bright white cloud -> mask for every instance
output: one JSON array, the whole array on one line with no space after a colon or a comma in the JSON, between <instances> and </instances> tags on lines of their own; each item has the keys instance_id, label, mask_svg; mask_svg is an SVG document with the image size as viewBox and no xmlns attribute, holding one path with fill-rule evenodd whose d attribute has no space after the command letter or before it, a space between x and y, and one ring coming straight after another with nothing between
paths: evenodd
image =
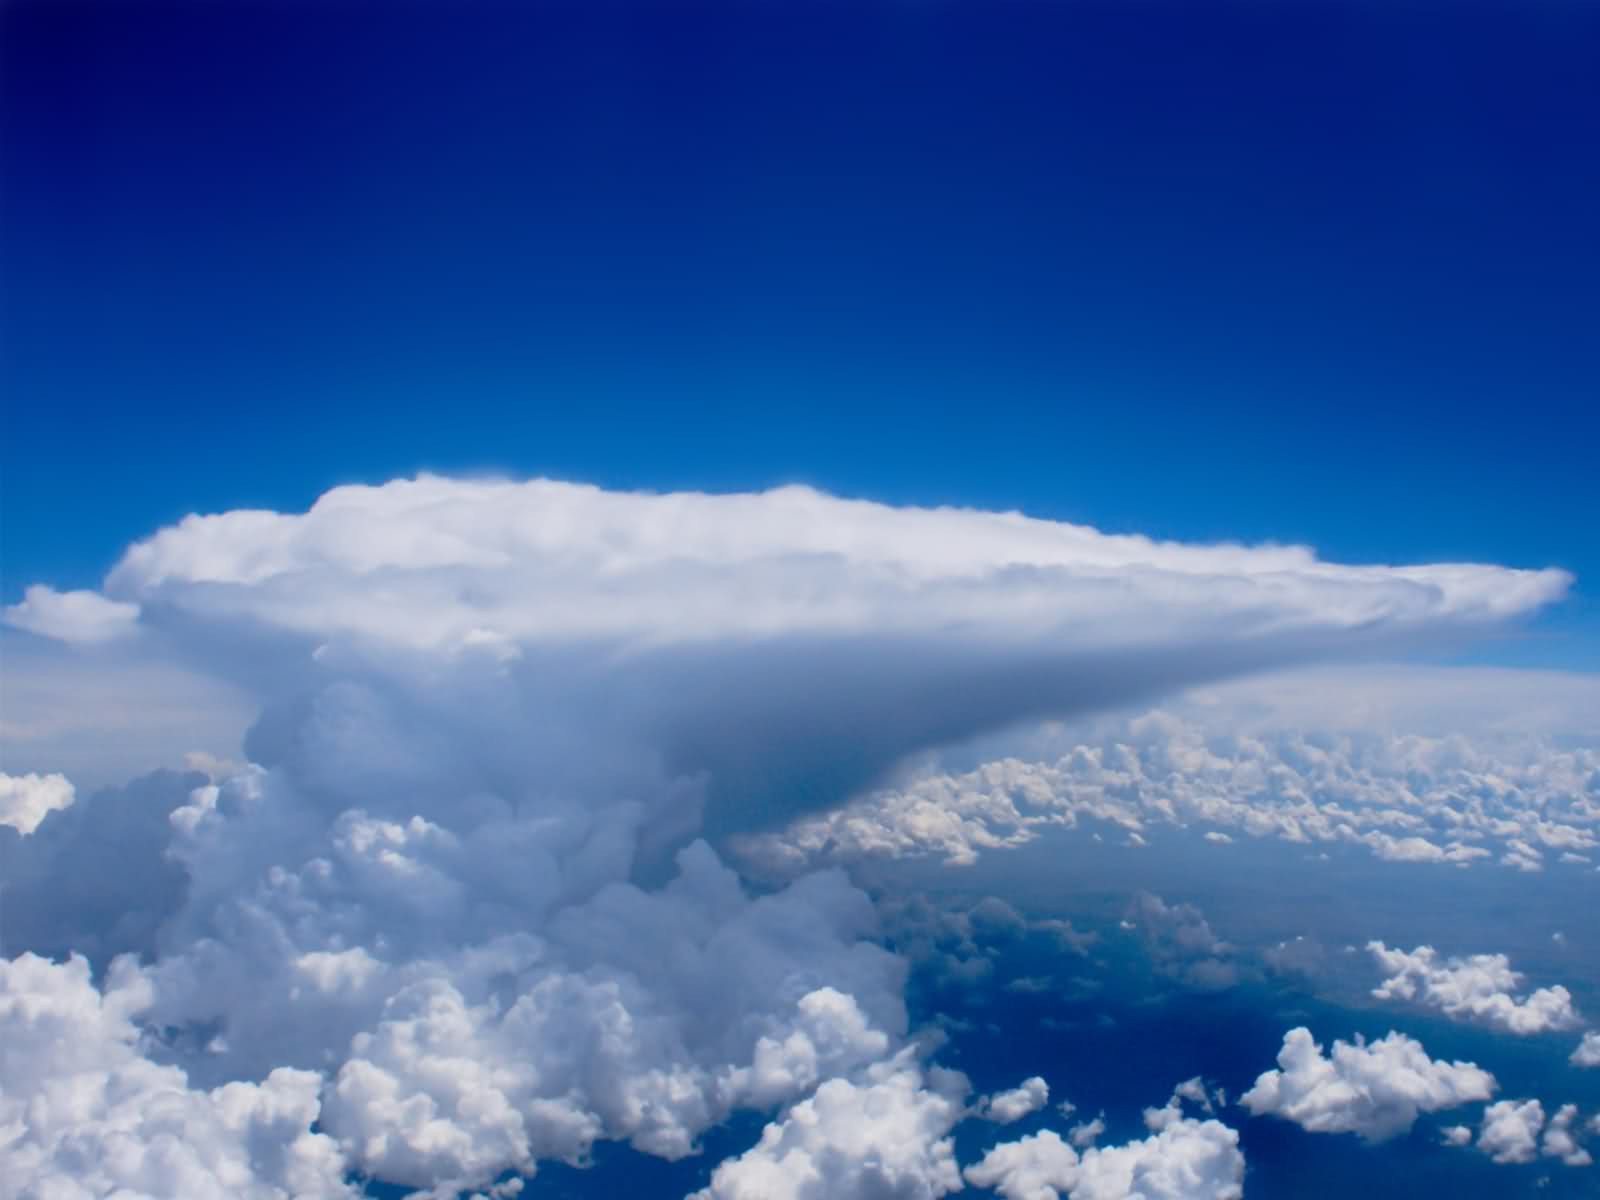
<instances>
[{"instance_id":1,"label":"bright white cloud","mask_svg":"<svg viewBox=\"0 0 1600 1200\"><path fill-rule=\"evenodd\" d=\"M1600 1067L1600 1032L1588 1031L1583 1036L1578 1046L1572 1053L1569 1061L1575 1066L1587 1068Z\"/></svg>"},{"instance_id":2,"label":"bright white cloud","mask_svg":"<svg viewBox=\"0 0 1600 1200\"><path fill-rule=\"evenodd\" d=\"M3 610L5 622L15 628L71 644L97 644L129 636L136 630L139 611L138 604L112 600L97 592L84 590L60 592L43 585L27 587L22 601Z\"/></svg>"},{"instance_id":3,"label":"bright white cloud","mask_svg":"<svg viewBox=\"0 0 1600 1200\"><path fill-rule=\"evenodd\" d=\"M1395 1031L1370 1044L1358 1037L1353 1044L1335 1040L1330 1054L1325 1056L1307 1028L1290 1029L1277 1056L1278 1068L1261 1074L1239 1102L1256 1115L1273 1115L1292 1121L1311 1132L1357 1134L1369 1141L1381 1141L1408 1131L1420 1113L1443 1110L1474 1101L1487 1100L1497 1087L1492 1075L1472 1063L1433 1061L1420 1043Z\"/></svg>"},{"instance_id":4,"label":"bright white cloud","mask_svg":"<svg viewBox=\"0 0 1600 1200\"><path fill-rule=\"evenodd\" d=\"M278 1068L259 1083L233 1083L208 1091L192 1089L182 1070L153 1062L143 1054L134 1018L151 1000L148 984L128 962L112 967L104 993L91 982L88 961L76 957L61 965L26 953L13 960L0 960L0 1143L7 1166L0 1173L0 1199L13 1200L37 1197L183 1197L195 1200L353 1200L355 1192L344 1184L344 1160L332 1138L310 1131L319 1114L320 1076L310 1072Z\"/></svg>"},{"instance_id":5,"label":"bright white cloud","mask_svg":"<svg viewBox=\"0 0 1600 1200\"><path fill-rule=\"evenodd\" d=\"M987 1119L1002 1124L1010 1124L1043 1108L1048 1101L1049 1089L1043 1077L1035 1076L1024 1081L1018 1087L996 1093L986 1098L980 1105L980 1110Z\"/></svg>"},{"instance_id":6,"label":"bright white cloud","mask_svg":"<svg viewBox=\"0 0 1600 1200\"><path fill-rule=\"evenodd\" d=\"M1518 1101L1506 1100L1489 1105L1485 1110L1477 1141L1478 1148L1495 1162L1502 1164L1525 1163L1533 1161L1538 1152L1538 1134L1546 1119L1542 1106L1538 1100Z\"/></svg>"},{"instance_id":7,"label":"bright white cloud","mask_svg":"<svg viewBox=\"0 0 1600 1200\"><path fill-rule=\"evenodd\" d=\"M716 1167L708 1187L695 1194L694 1200L916 1200L935 1200L963 1187L949 1132L964 1113L967 1081L957 1073L919 1067L910 1057L904 1055L868 1068L859 1079L834 1078L766 1127L756 1147Z\"/></svg>"},{"instance_id":8,"label":"bright white cloud","mask_svg":"<svg viewBox=\"0 0 1600 1200\"><path fill-rule=\"evenodd\" d=\"M1559 985L1541 988L1521 997L1512 994L1522 988L1523 976L1512 969L1505 954L1482 954L1442 959L1431 946L1420 946L1410 952L1388 948L1382 941L1372 941L1367 946L1387 978L1372 993L1377 999L1414 1001L1458 1019L1479 1021L1513 1034L1526 1035L1569 1029L1581 1023L1568 989Z\"/></svg>"},{"instance_id":9,"label":"bright white cloud","mask_svg":"<svg viewBox=\"0 0 1600 1200\"><path fill-rule=\"evenodd\" d=\"M1186 1117L1181 1111L1181 1095L1175 1094L1165 1107L1145 1112L1150 1136L1118 1146L1092 1146L1092 1137L1076 1148L1051 1129L991 1148L980 1162L966 1168L964 1176L973 1185L993 1189L1006 1200L1238 1200L1243 1194L1244 1158L1239 1150L1237 1132L1215 1120Z\"/></svg>"},{"instance_id":10,"label":"bright white cloud","mask_svg":"<svg viewBox=\"0 0 1600 1200\"><path fill-rule=\"evenodd\" d=\"M71 782L61 774L41 775L37 774L13 775L0 773L0 826L9 826L23 836L33 834L50 813L71 807L75 798L75 791Z\"/></svg>"}]
</instances>

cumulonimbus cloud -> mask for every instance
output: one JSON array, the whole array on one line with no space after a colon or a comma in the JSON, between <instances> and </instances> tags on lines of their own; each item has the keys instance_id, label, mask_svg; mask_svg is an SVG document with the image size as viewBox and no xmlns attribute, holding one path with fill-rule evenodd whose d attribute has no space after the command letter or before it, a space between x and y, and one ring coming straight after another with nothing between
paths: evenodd
<instances>
[{"instance_id":1,"label":"cumulonimbus cloud","mask_svg":"<svg viewBox=\"0 0 1600 1200\"><path fill-rule=\"evenodd\" d=\"M18 886L7 898L8 950L109 954L137 951L95 984L84 967L12 969L13 1014L60 1002L86 1014L99 1050L73 1069L84 1094L103 1095L123 1071L180 1096L199 1122L221 1122L215 1170L231 1172L237 1194L339 1194L345 1169L450 1195L553 1158L580 1162L602 1138L673 1158L736 1108L789 1109L774 1138L846 1180L856 1168L791 1123L836 1101L843 1120L865 1092L897 1088L935 1150L903 1166L932 1190L960 1183L942 1150L941 1078L906 1055L905 963L878 944L874 906L839 870L811 872L757 896L722 862L715 838L842 802L908 752L1034 716L1087 711L1202 680L1460 630L1530 611L1562 594L1566 576L1488 566L1343 567L1299 547L1180 546L1006 514L891 508L793 488L746 496L620 494L561 483L423 479L330 491L306 513L241 512L187 519L130 549L96 594L32 590L6 617L24 631L76 643L83 657L138 654L219 678L261 707L238 766L212 765L213 778L168 775L46 815L30 838L0 828ZM0 1196L73 1182L66 1124L33 1124ZM9 1103L46 1103L55 1067L7 1055L0 1085ZM80 881L45 918L29 912L61 871ZM130 915L116 880L89 869L114 857L141 899ZM757 1154L712 1182L731 1193L761 1172ZM135 1122L129 1146L146 1154L170 1129ZM1225 1179L1236 1176L1232 1143L1214 1139Z\"/></svg>"}]
</instances>

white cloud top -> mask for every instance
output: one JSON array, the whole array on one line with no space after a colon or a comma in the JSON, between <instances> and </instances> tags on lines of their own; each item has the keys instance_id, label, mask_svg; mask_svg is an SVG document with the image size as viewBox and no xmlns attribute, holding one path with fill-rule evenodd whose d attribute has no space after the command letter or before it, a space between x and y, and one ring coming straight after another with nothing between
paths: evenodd
<instances>
[{"instance_id":1,"label":"white cloud top","mask_svg":"<svg viewBox=\"0 0 1600 1200\"><path fill-rule=\"evenodd\" d=\"M696 1193L692 1200L894 1200L935 1200L963 1187L949 1132L965 1111L966 1079L955 1072L922 1070L905 1055L870 1067L860 1079L835 1078L821 1085L811 1097L793 1106L783 1118L768 1125L754 1148L716 1167L708 1187Z\"/></svg>"},{"instance_id":2,"label":"white cloud top","mask_svg":"<svg viewBox=\"0 0 1600 1200\"><path fill-rule=\"evenodd\" d=\"M1482 954L1442 959L1431 946L1420 946L1410 952L1388 948L1382 941L1372 941L1367 947L1387 977L1372 993L1377 999L1414 1001L1458 1019L1479 1021L1512 1034L1527 1035L1570 1029L1582 1023L1566 987L1559 985L1541 988L1521 997L1512 994L1522 988L1523 975L1512 969L1505 954Z\"/></svg>"},{"instance_id":3,"label":"white cloud top","mask_svg":"<svg viewBox=\"0 0 1600 1200\"><path fill-rule=\"evenodd\" d=\"M645 640L807 633L981 631L995 638L1045 630L1083 645L1203 629L1235 636L1292 628L1353 628L1378 624L1503 618L1559 598L1570 581L1561 571L1517 571L1491 566L1349 567L1323 563L1302 546L1177 545L1002 512L906 508L842 499L799 486L739 495L621 493L556 481L474 481L426 476L376 487L346 486L327 492L303 515L250 510L187 519L130 549L107 580L107 594L117 604L154 603L249 617L322 636L341 631L433 646L468 644L475 634L525 641L594 637ZM356 592L384 597L381 605L351 603Z\"/></svg>"},{"instance_id":4,"label":"white cloud top","mask_svg":"<svg viewBox=\"0 0 1600 1200\"><path fill-rule=\"evenodd\" d=\"M1497 1164L1531 1163L1538 1154L1538 1134L1546 1119L1539 1100L1516 1101L1506 1100L1489 1105L1485 1110L1477 1142L1478 1147Z\"/></svg>"},{"instance_id":5,"label":"white cloud top","mask_svg":"<svg viewBox=\"0 0 1600 1200\"><path fill-rule=\"evenodd\" d=\"M75 790L71 782L60 774L28 774L16 776L0 773L0 826L9 826L23 836L31 835L50 813L67 808L74 803Z\"/></svg>"},{"instance_id":6,"label":"white cloud top","mask_svg":"<svg viewBox=\"0 0 1600 1200\"><path fill-rule=\"evenodd\" d=\"M1015 1088L996 1093L986 1098L980 1106L983 1114L989 1120L1002 1124L1013 1123L1043 1108L1048 1101L1049 1091L1047 1083L1042 1077L1033 1076Z\"/></svg>"},{"instance_id":7,"label":"white cloud top","mask_svg":"<svg viewBox=\"0 0 1600 1200\"><path fill-rule=\"evenodd\" d=\"M1370 1141L1381 1141L1409 1131L1420 1113L1439 1111L1474 1101L1488 1100L1497 1086L1492 1075L1472 1063L1432 1061L1420 1043L1395 1031L1369 1044L1358 1037L1353 1044L1335 1040L1326 1058L1308 1029L1300 1026L1287 1032L1277 1058L1278 1069L1265 1071L1239 1101L1254 1114L1279 1116L1315 1133L1355 1133Z\"/></svg>"},{"instance_id":8,"label":"white cloud top","mask_svg":"<svg viewBox=\"0 0 1600 1200\"><path fill-rule=\"evenodd\" d=\"M1164 1108L1146 1110L1145 1119L1151 1136L1117 1146L1077 1148L1051 1129L991 1148L982 1160L964 1170L966 1180L976 1186L993 1189L1006 1200L1240 1200L1243 1194L1244 1158L1238 1149L1238 1133L1218 1121L1184 1116L1180 1103L1186 1096L1175 1093Z\"/></svg>"}]
</instances>

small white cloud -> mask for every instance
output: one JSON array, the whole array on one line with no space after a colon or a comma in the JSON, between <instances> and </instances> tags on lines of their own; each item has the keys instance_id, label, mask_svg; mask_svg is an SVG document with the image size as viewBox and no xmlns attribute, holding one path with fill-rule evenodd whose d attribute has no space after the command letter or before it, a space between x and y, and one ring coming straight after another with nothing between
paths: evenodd
<instances>
[{"instance_id":1,"label":"small white cloud","mask_svg":"<svg viewBox=\"0 0 1600 1200\"><path fill-rule=\"evenodd\" d=\"M1468 957L1443 959L1430 946L1420 946L1409 952L1389 948L1380 941L1372 941L1367 947L1387 976L1372 993L1377 999L1413 1001L1439 1010L1456 1019L1479 1021L1513 1034L1528 1035L1573 1028L1581 1019L1573 1006L1570 991L1561 985L1538 989L1521 997L1512 994L1522 987L1523 976L1512 969L1505 954L1479 954Z\"/></svg>"},{"instance_id":2,"label":"small white cloud","mask_svg":"<svg viewBox=\"0 0 1600 1200\"><path fill-rule=\"evenodd\" d=\"M1546 1119L1539 1100L1516 1101L1506 1100L1489 1105L1485 1111L1477 1142L1478 1148L1500 1165L1532 1162L1538 1153L1538 1134Z\"/></svg>"},{"instance_id":3,"label":"small white cloud","mask_svg":"<svg viewBox=\"0 0 1600 1200\"><path fill-rule=\"evenodd\" d=\"M71 782L59 774L42 775L30 774L16 776L0 773L0 825L9 826L25 836L33 833L51 812L66 809L74 803L75 790Z\"/></svg>"},{"instance_id":4,"label":"small white cloud","mask_svg":"<svg viewBox=\"0 0 1600 1200\"><path fill-rule=\"evenodd\" d=\"M1572 1167L1586 1167L1592 1165L1593 1157L1578 1141L1573 1129L1578 1113L1577 1104L1562 1105L1550 1119L1545 1129L1540 1148L1542 1155L1559 1159L1565 1165Z\"/></svg>"},{"instance_id":5,"label":"small white cloud","mask_svg":"<svg viewBox=\"0 0 1600 1200\"><path fill-rule=\"evenodd\" d=\"M1569 1060L1575 1067L1592 1068L1600 1067L1600 1031L1589 1031L1584 1034L1578 1046L1572 1053Z\"/></svg>"},{"instance_id":6,"label":"small white cloud","mask_svg":"<svg viewBox=\"0 0 1600 1200\"><path fill-rule=\"evenodd\" d=\"M15 628L59 641L77 644L97 644L128 636L136 630L140 609L138 605L109 599L97 592L84 590L59 592L47 586L35 585L27 588L22 601L3 610L5 623Z\"/></svg>"},{"instance_id":7,"label":"small white cloud","mask_svg":"<svg viewBox=\"0 0 1600 1200\"><path fill-rule=\"evenodd\" d=\"M1420 1043L1395 1031L1369 1045L1358 1037L1353 1044L1335 1040L1327 1058L1306 1027L1298 1027L1287 1032L1277 1059L1280 1068L1264 1072L1238 1101L1256 1115L1274 1115L1292 1121L1311 1132L1353 1132L1370 1141L1381 1141L1410 1130L1419 1113L1442 1110L1473 1101L1487 1100L1497 1087L1492 1075L1472 1063L1432 1061Z\"/></svg>"},{"instance_id":8,"label":"small white cloud","mask_svg":"<svg viewBox=\"0 0 1600 1200\"><path fill-rule=\"evenodd\" d=\"M976 1186L994 1189L1005 1200L1208 1200L1238 1200L1243 1194L1244 1161L1236 1131L1213 1119L1201 1120L1181 1115L1179 1096L1175 1094L1164 1108L1146 1110L1150 1137L1116 1146L1093 1146L1093 1137L1083 1137L1075 1147L1051 1129L991 1148L982 1160L964 1171L966 1180Z\"/></svg>"},{"instance_id":9,"label":"small white cloud","mask_svg":"<svg viewBox=\"0 0 1600 1200\"><path fill-rule=\"evenodd\" d=\"M1002 1124L1012 1123L1041 1109L1048 1102L1048 1085L1042 1077L1035 1076L1026 1080L1018 1087L993 1094L980 1102L979 1111L988 1120Z\"/></svg>"},{"instance_id":10,"label":"small white cloud","mask_svg":"<svg viewBox=\"0 0 1600 1200\"><path fill-rule=\"evenodd\" d=\"M1471 1145L1473 1138L1473 1131L1467 1125L1457 1125L1444 1128L1441 1132L1441 1140L1444 1145L1455 1147L1465 1147Z\"/></svg>"}]
</instances>

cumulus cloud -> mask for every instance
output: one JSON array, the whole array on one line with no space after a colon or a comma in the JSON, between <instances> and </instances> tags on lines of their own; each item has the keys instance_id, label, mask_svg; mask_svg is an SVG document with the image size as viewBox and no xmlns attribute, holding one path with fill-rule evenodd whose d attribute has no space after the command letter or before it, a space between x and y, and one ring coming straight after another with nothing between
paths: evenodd
<instances>
[{"instance_id":1,"label":"cumulus cloud","mask_svg":"<svg viewBox=\"0 0 1600 1200\"><path fill-rule=\"evenodd\" d=\"M1042 1077L1034 1075L1015 1088L995 1093L981 1101L980 1110L986 1118L997 1123L1006 1124L1012 1123L1043 1108L1048 1101L1049 1091L1047 1083Z\"/></svg>"},{"instance_id":2,"label":"cumulus cloud","mask_svg":"<svg viewBox=\"0 0 1600 1200\"><path fill-rule=\"evenodd\" d=\"M234 1082L208 1091L193 1089L182 1070L151 1061L142 1051L136 1017L152 1001L148 984L127 961L112 970L103 992L91 981L88 961L78 956L61 965L27 953L13 960L0 960L0 1143L5 1149L6 1169L0 1173L0 1197L180 1196L201 1200L354 1200L355 1191L344 1183L343 1158L331 1137L311 1130L319 1115L320 1077L312 1072L276 1068L259 1083Z\"/></svg>"},{"instance_id":3,"label":"cumulus cloud","mask_svg":"<svg viewBox=\"0 0 1600 1200\"><path fill-rule=\"evenodd\" d=\"M1489 1105L1485 1110L1477 1142L1478 1148L1495 1162L1502 1164L1533 1162L1538 1152L1538 1134L1546 1119L1542 1106L1538 1100L1518 1101L1506 1100Z\"/></svg>"},{"instance_id":4,"label":"cumulus cloud","mask_svg":"<svg viewBox=\"0 0 1600 1200\"><path fill-rule=\"evenodd\" d=\"M949 1132L963 1114L967 1082L959 1073L921 1067L904 1054L869 1067L859 1079L834 1078L765 1128L756 1147L716 1167L708 1187L695 1194L694 1200L907 1200L935 1200L963 1187Z\"/></svg>"},{"instance_id":5,"label":"cumulus cloud","mask_svg":"<svg viewBox=\"0 0 1600 1200\"><path fill-rule=\"evenodd\" d=\"M1051 1129L992 1147L982 1160L964 1170L966 1180L978 1187L991 1188L1007 1200L1238 1200L1243 1194L1244 1158L1238 1147L1238 1133L1216 1120L1184 1116L1181 1105L1183 1097L1175 1093L1164 1107L1145 1111L1149 1137L1116 1146L1074 1146Z\"/></svg>"},{"instance_id":6,"label":"cumulus cloud","mask_svg":"<svg viewBox=\"0 0 1600 1200\"><path fill-rule=\"evenodd\" d=\"M1490 1098L1497 1086L1492 1074L1471 1063L1431 1060L1420 1043L1395 1031L1369 1044L1358 1036L1353 1044L1335 1040L1327 1057L1306 1027L1288 1030L1277 1058L1278 1069L1263 1072L1239 1102L1255 1115L1274 1115L1291 1121L1314 1133L1355 1133L1369 1141L1382 1141L1408 1131L1420 1113L1437 1111Z\"/></svg>"},{"instance_id":7,"label":"cumulus cloud","mask_svg":"<svg viewBox=\"0 0 1600 1200\"><path fill-rule=\"evenodd\" d=\"M75 798L75 791L71 782L61 774L28 774L15 776L0 772L0 826L8 826L24 837L32 834L50 813L72 806Z\"/></svg>"},{"instance_id":8,"label":"cumulus cloud","mask_svg":"<svg viewBox=\"0 0 1600 1200\"><path fill-rule=\"evenodd\" d=\"M1600 1067L1600 1032L1588 1031L1583 1036L1578 1046L1572 1053L1569 1061L1575 1066L1589 1068Z\"/></svg>"},{"instance_id":9,"label":"cumulus cloud","mask_svg":"<svg viewBox=\"0 0 1600 1200\"><path fill-rule=\"evenodd\" d=\"M1561 1106L1548 1122L1539 1148L1542 1155L1559 1159L1565 1165L1573 1167L1587 1167L1593 1164L1593 1156L1580 1145L1574 1130L1578 1114L1578 1106L1569 1103Z\"/></svg>"},{"instance_id":10,"label":"cumulus cloud","mask_svg":"<svg viewBox=\"0 0 1600 1200\"><path fill-rule=\"evenodd\" d=\"M1431 946L1420 946L1410 952L1388 948L1382 941L1371 941L1367 947L1387 977L1372 993L1377 999L1413 1001L1440 1010L1453 1018L1479 1021L1513 1034L1526 1035L1569 1029L1581 1023L1568 990L1560 985L1542 988L1520 997L1512 994L1522 986L1524 976L1512 969L1505 954L1482 954L1442 959Z\"/></svg>"},{"instance_id":11,"label":"cumulus cloud","mask_svg":"<svg viewBox=\"0 0 1600 1200\"><path fill-rule=\"evenodd\" d=\"M1202 681L1474 627L1534 610L1565 591L1565 575L1485 566L1344 567L1298 547L1179 546L1005 514L889 508L792 488L745 496L623 494L552 482L421 480L332 490L305 513L243 512L189 518L129 549L96 593L31 589L5 620L92 671L167 668L260 710L241 745L185 746L247 763L137 781L45 815L27 839L8 833L8 946L124 958L99 994L80 964L58 979L27 956L10 964L22 987L71 993L89 1065L37 1064L34 1027L6 1039L7 1096L35 1096L48 1076L86 1074L90 1117L158 1148L138 1163L178 1163L156 1120L176 1111L202 1145L194 1170L109 1181L136 1191L207 1196L206 1170L226 1195L335 1194L347 1168L449 1196L554 1158L582 1164L601 1138L675 1158L736 1109L782 1110L756 1149L718 1168L709 1195L940 1195L961 1186L947 1134L963 1109L965 1083L906 1054L905 959L883 948L872 902L838 870L802 870L755 895L715 845L839 805L912 752L1036 716L1087 713ZM1150 1197L1170 1178L1232 1179L1238 1152L1224 1126L1175 1116L1134 1146L1083 1152L1080 1172L1144 1181ZM84 744L71 698L41 685L54 659L21 682L50 703L3 736L38 746ZM32 1161L103 1184L43 1126ZM993 904L965 917L985 937L1021 936ZM180 1099L115 1107L156 1090ZM92 1084L122 1070L127 1086Z\"/></svg>"}]
</instances>

